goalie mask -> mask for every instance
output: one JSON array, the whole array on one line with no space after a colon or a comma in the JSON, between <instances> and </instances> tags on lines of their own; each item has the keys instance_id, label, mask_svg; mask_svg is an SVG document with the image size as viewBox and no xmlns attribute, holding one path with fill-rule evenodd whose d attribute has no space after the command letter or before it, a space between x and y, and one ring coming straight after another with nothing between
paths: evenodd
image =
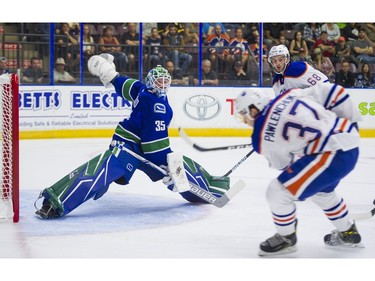
<instances>
[{"instance_id":1,"label":"goalie mask","mask_svg":"<svg viewBox=\"0 0 375 281\"><path fill-rule=\"evenodd\" d=\"M255 116L260 112L267 106L270 101L270 99L266 93L259 90L254 90L250 89L240 93L235 100L235 116L242 122L246 123L250 125L253 125L246 121L253 121ZM255 109L258 111L251 110Z\"/></svg>"},{"instance_id":2,"label":"goalie mask","mask_svg":"<svg viewBox=\"0 0 375 281\"><path fill-rule=\"evenodd\" d=\"M171 83L171 77L167 70L158 64L156 67L150 70L145 79L147 88L153 92L157 94L157 96L164 96L166 95Z\"/></svg>"},{"instance_id":3,"label":"goalie mask","mask_svg":"<svg viewBox=\"0 0 375 281\"><path fill-rule=\"evenodd\" d=\"M283 73L287 65L290 61L290 54L288 48L284 45L276 45L278 46L273 46L270 51L268 57L268 61L271 65L276 73L279 74ZM282 56L286 59L282 61L278 62L275 57L277 56Z\"/></svg>"}]
</instances>

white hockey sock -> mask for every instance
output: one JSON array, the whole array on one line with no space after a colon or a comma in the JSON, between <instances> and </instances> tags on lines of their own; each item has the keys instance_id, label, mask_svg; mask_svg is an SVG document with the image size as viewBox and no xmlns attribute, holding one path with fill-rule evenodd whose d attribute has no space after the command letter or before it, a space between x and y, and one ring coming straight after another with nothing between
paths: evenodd
<instances>
[{"instance_id":1,"label":"white hockey sock","mask_svg":"<svg viewBox=\"0 0 375 281\"><path fill-rule=\"evenodd\" d=\"M273 179L269 185L266 193L266 197L272 212L274 222L278 233L283 236L288 235L295 232L296 212L296 208L292 194L276 179Z\"/></svg>"},{"instance_id":2,"label":"white hockey sock","mask_svg":"<svg viewBox=\"0 0 375 281\"><path fill-rule=\"evenodd\" d=\"M334 191L329 193L320 192L311 197L312 201L318 205L323 211L327 217L336 228L337 230L341 231L345 231L349 229L352 223L349 218L348 211L346 204L342 197L337 194Z\"/></svg>"}]
</instances>

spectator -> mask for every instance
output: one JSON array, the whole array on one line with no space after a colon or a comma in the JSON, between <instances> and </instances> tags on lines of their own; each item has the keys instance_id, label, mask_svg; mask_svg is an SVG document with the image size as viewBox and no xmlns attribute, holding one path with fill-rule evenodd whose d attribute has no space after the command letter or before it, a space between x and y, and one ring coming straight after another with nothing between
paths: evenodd
<instances>
[{"instance_id":1,"label":"spectator","mask_svg":"<svg viewBox=\"0 0 375 281\"><path fill-rule=\"evenodd\" d=\"M199 23L186 23L185 28L185 34L184 39L185 37L185 43L188 44L188 43L190 44L197 45L199 42Z\"/></svg>"},{"instance_id":2,"label":"spectator","mask_svg":"<svg viewBox=\"0 0 375 281\"><path fill-rule=\"evenodd\" d=\"M321 26L321 30L327 32L327 40L331 41L332 42L337 43L339 38L341 35L340 30L337 24L333 23L326 23Z\"/></svg>"},{"instance_id":3,"label":"spectator","mask_svg":"<svg viewBox=\"0 0 375 281\"><path fill-rule=\"evenodd\" d=\"M374 46L375 38L375 25L372 23L359 23L360 29L364 29L368 39L372 44L372 46Z\"/></svg>"},{"instance_id":4,"label":"spectator","mask_svg":"<svg viewBox=\"0 0 375 281\"><path fill-rule=\"evenodd\" d=\"M172 60L168 60L165 64L167 70L171 77L171 85L188 85L188 80L184 80L182 75L180 69L176 69Z\"/></svg>"},{"instance_id":5,"label":"spectator","mask_svg":"<svg viewBox=\"0 0 375 281\"><path fill-rule=\"evenodd\" d=\"M192 60L192 55L186 53L184 48L185 44L184 39L182 35L177 33L177 26L172 23L169 27L169 31L164 40L163 45L169 46L167 49L167 57L173 61L176 68L181 68L182 75L186 75ZM180 66L180 62L183 64Z\"/></svg>"},{"instance_id":6,"label":"spectator","mask_svg":"<svg viewBox=\"0 0 375 281\"><path fill-rule=\"evenodd\" d=\"M362 66L361 72L360 72L357 74L355 83L354 87L357 88L375 88L375 78L374 74L372 74L370 70L370 65L367 63L363 63Z\"/></svg>"},{"instance_id":7,"label":"spectator","mask_svg":"<svg viewBox=\"0 0 375 281\"><path fill-rule=\"evenodd\" d=\"M291 55L291 60L294 61L300 60L300 55L304 57L306 57L308 54L308 49L306 41L302 38L302 32L300 31L296 31L292 40L290 44L289 51Z\"/></svg>"},{"instance_id":8,"label":"spectator","mask_svg":"<svg viewBox=\"0 0 375 281\"><path fill-rule=\"evenodd\" d=\"M158 23L158 31L163 41L165 37L166 37L169 32L169 28L172 26L176 27L176 33L179 35L183 36L185 31L184 26L182 23Z\"/></svg>"},{"instance_id":9,"label":"spectator","mask_svg":"<svg viewBox=\"0 0 375 281\"><path fill-rule=\"evenodd\" d=\"M114 62L116 66L116 68L120 71L125 71L128 60L126 54L121 51L121 47L119 41L115 35L114 37L114 31L112 26L105 26L103 29L102 35L99 39L99 48L100 52L104 53L108 53L114 56Z\"/></svg>"},{"instance_id":10,"label":"spectator","mask_svg":"<svg viewBox=\"0 0 375 281\"><path fill-rule=\"evenodd\" d=\"M312 59L310 55L306 52L304 48L301 48L299 51L299 55L297 61L302 61L306 62L311 65L312 61Z\"/></svg>"},{"instance_id":11,"label":"spectator","mask_svg":"<svg viewBox=\"0 0 375 281\"><path fill-rule=\"evenodd\" d=\"M250 32L249 33L245 35L245 39L247 40L249 45L254 44L257 36L259 36L259 33L257 24L252 24L250 28Z\"/></svg>"},{"instance_id":12,"label":"spectator","mask_svg":"<svg viewBox=\"0 0 375 281\"><path fill-rule=\"evenodd\" d=\"M315 43L319 38L321 33L321 29L318 23L309 23L305 25L303 31L303 37L306 41L307 47L308 45L308 50L312 50Z\"/></svg>"},{"instance_id":13,"label":"spectator","mask_svg":"<svg viewBox=\"0 0 375 281\"><path fill-rule=\"evenodd\" d=\"M0 75L5 74L3 73L7 73L9 72L8 67L8 62L6 58L4 57L0 57Z\"/></svg>"},{"instance_id":14,"label":"spectator","mask_svg":"<svg viewBox=\"0 0 375 281\"><path fill-rule=\"evenodd\" d=\"M223 24L224 23L203 23L202 28L202 37L204 41L212 34L213 34L216 27L218 25L220 26L222 34L228 35L225 27Z\"/></svg>"},{"instance_id":15,"label":"spectator","mask_svg":"<svg viewBox=\"0 0 375 281\"><path fill-rule=\"evenodd\" d=\"M352 48L359 62L364 63L375 63L375 58L373 54L373 48L366 38L366 31L363 29L359 29L358 39L352 42Z\"/></svg>"},{"instance_id":16,"label":"spectator","mask_svg":"<svg viewBox=\"0 0 375 281\"><path fill-rule=\"evenodd\" d=\"M284 35L280 35L279 40L279 42L280 44L285 46L289 49L290 44L289 42Z\"/></svg>"},{"instance_id":17,"label":"spectator","mask_svg":"<svg viewBox=\"0 0 375 281\"><path fill-rule=\"evenodd\" d=\"M138 32L137 33L137 28L136 23L128 23L127 26L127 32L124 32L121 37L120 42L122 44L126 45L123 49L124 52L127 56L129 68L129 70L134 70L138 71L138 67L135 67L135 62L139 55L140 36Z\"/></svg>"},{"instance_id":18,"label":"spectator","mask_svg":"<svg viewBox=\"0 0 375 281\"><path fill-rule=\"evenodd\" d=\"M239 60L237 60L234 64L234 66L230 69L229 78L227 85L244 85L248 86L250 83L251 78L251 74L250 72L245 70L243 62Z\"/></svg>"},{"instance_id":19,"label":"spectator","mask_svg":"<svg viewBox=\"0 0 375 281\"><path fill-rule=\"evenodd\" d=\"M202 78L201 85L204 86L216 86L219 84L219 80L216 71L212 69L212 65L210 60L206 59L205 58L202 62L201 67L202 65ZM199 85L199 80L198 78L194 78L193 80L193 84L196 86Z\"/></svg>"},{"instance_id":20,"label":"spectator","mask_svg":"<svg viewBox=\"0 0 375 281\"><path fill-rule=\"evenodd\" d=\"M335 47L335 54L332 58L332 62L336 65L336 63L340 63L344 60L348 61L350 63L354 63L356 67L357 68L358 68L359 62L357 58L351 53L351 49L350 45L346 43L345 37L341 36L338 40L338 44Z\"/></svg>"},{"instance_id":21,"label":"spectator","mask_svg":"<svg viewBox=\"0 0 375 281\"><path fill-rule=\"evenodd\" d=\"M65 64L66 66L64 59L60 57L56 59L55 67L54 72L54 82L57 83L73 83L76 81L74 77L69 73L66 71L65 70Z\"/></svg>"},{"instance_id":22,"label":"spectator","mask_svg":"<svg viewBox=\"0 0 375 281\"><path fill-rule=\"evenodd\" d=\"M342 69L338 70L340 71L336 73L335 83L345 87L345 88L349 88L353 87L355 82L355 78L354 73L352 73L349 69L349 62L345 61L343 61L342 64Z\"/></svg>"},{"instance_id":23,"label":"spectator","mask_svg":"<svg viewBox=\"0 0 375 281\"><path fill-rule=\"evenodd\" d=\"M320 34L320 36L318 40L317 39L313 48L318 48L321 50L324 57L328 57L331 58L335 53L335 44L327 39L328 35L327 32L322 30Z\"/></svg>"},{"instance_id":24,"label":"spectator","mask_svg":"<svg viewBox=\"0 0 375 281\"><path fill-rule=\"evenodd\" d=\"M234 61L240 60L245 67L246 67L249 53L249 46L247 41L243 37L243 31L241 27L235 29L235 37L231 39L230 43L229 44L229 53L227 57L227 59L230 69L233 64Z\"/></svg>"},{"instance_id":25,"label":"spectator","mask_svg":"<svg viewBox=\"0 0 375 281\"><path fill-rule=\"evenodd\" d=\"M165 62L165 51L163 47L161 47L162 43L161 37L160 36L158 32L158 28L156 27L152 27L151 30L151 36L147 38L145 43L146 55L145 59L149 59L150 63L150 68L154 68L158 65L160 65L164 66Z\"/></svg>"},{"instance_id":26,"label":"spectator","mask_svg":"<svg viewBox=\"0 0 375 281\"><path fill-rule=\"evenodd\" d=\"M95 42L93 38L90 33L90 29L89 25L85 24L83 28L83 51L84 57L86 61L93 55L95 54ZM80 38L78 38L78 42L80 42Z\"/></svg>"},{"instance_id":27,"label":"spectator","mask_svg":"<svg viewBox=\"0 0 375 281\"><path fill-rule=\"evenodd\" d=\"M335 72L335 68L332 62L328 57L324 57L320 48L315 48L314 51L314 56L313 67L319 70L323 73L331 80Z\"/></svg>"},{"instance_id":28,"label":"spectator","mask_svg":"<svg viewBox=\"0 0 375 281\"><path fill-rule=\"evenodd\" d=\"M143 41L144 41L151 36L152 28L155 27L157 28L158 24L155 22L143 22L142 25L142 35ZM158 37L160 38L161 37L158 33Z\"/></svg>"},{"instance_id":29,"label":"spectator","mask_svg":"<svg viewBox=\"0 0 375 281\"><path fill-rule=\"evenodd\" d=\"M254 58L257 64L259 64L260 48L259 44L260 38L260 36L258 35L255 40L255 43L250 45L250 50L251 50L253 54L253 58ZM263 62L267 62L268 51L267 46L266 44L263 44L262 51L262 60Z\"/></svg>"},{"instance_id":30,"label":"spectator","mask_svg":"<svg viewBox=\"0 0 375 281\"><path fill-rule=\"evenodd\" d=\"M70 27L68 23L62 23L59 29L56 29L55 42L55 46L56 50L55 55L57 57L64 57L66 58L68 62L75 59L79 53L78 37L73 36L71 32Z\"/></svg>"},{"instance_id":31,"label":"spectator","mask_svg":"<svg viewBox=\"0 0 375 281\"><path fill-rule=\"evenodd\" d=\"M168 27L168 31L169 30L169 26L174 25L176 27L177 31L178 34L184 36L185 32L185 25L184 23L180 23L174 22L176 23L170 23Z\"/></svg>"},{"instance_id":32,"label":"spectator","mask_svg":"<svg viewBox=\"0 0 375 281\"><path fill-rule=\"evenodd\" d=\"M358 39L358 35L359 31L356 23L347 23L342 32L342 35L349 41L353 41Z\"/></svg>"},{"instance_id":33,"label":"spectator","mask_svg":"<svg viewBox=\"0 0 375 281\"><path fill-rule=\"evenodd\" d=\"M71 22L73 23L68 23L69 27L69 32L71 35L72 36L73 36L77 41L80 36L80 26L78 22Z\"/></svg>"},{"instance_id":34,"label":"spectator","mask_svg":"<svg viewBox=\"0 0 375 281\"><path fill-rule=\"evenodd\" d=\"M23 72L22 82L29 83L42 83L43 81L43 73L41 65L41 61L40 59L36 57L32 57L30 60L30 64L28 68Z\"/></svg>"},{"instance_id":35,"label":"spectator","mask_svg":"<svg viewBox=\"0 0 375 281\"><path fill-rule=\"evenodd\" d=\"M284 35L285 37L284 26L282 23L265 23L264 26L264 37L263 41L267 46L268 51L273 45L279 45L279 40L277 39L281 36L279 35Z\"/></svg>"},{"instance_id":36,"label":"spectator","mask_svg":"<svg viewBox=\"0 0 375 281\"><path fill-rule=\"evenodd\" d=\"M206 44L210 47L208 51L209 51L209 58L213 64L217 64L220 72L224 72L226 68L226 57L228 54L228 45L229 47L230 38L224 33L220 24L216 24L213 33L209 35L206 39Z\"/></svg>"}]
</instances>

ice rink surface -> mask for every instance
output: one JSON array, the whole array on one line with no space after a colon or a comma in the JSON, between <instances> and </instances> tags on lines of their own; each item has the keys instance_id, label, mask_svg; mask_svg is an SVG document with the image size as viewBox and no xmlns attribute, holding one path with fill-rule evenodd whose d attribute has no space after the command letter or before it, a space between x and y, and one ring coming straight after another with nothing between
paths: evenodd
<instances>
[{"instance_id":1,"label":"ice rink surface","mask_svg":"<svg viewBox=\"0 0 375 281\"><path fill-rule=\"evenodd\" d=\"M82 278L104 280L109 273L118 272L125 279L131 273L145 278L132 278L132 280L148 280L148 276L154 279L160 274L160 280L229 280L261 280L275 277L283 281L284 271L289 271L287 280L299 280L303 276L313 276L328 271L322 276L336 278L342 275L345 280L356 278L364 273L375 260L375 219L356 222L366 248L360 249L335 249L324 247L323 236L331 231L333 227L318 207L308 200L297 203L298 227L298 252L267 259L258 257L259 243L276 233L265 197L265 190L270 180L278 175L278 171L269 169L267 161L262 157L254 153L231 174L231 182L242 178L248 185L222 209L211 205L193 205L186 202L179 194L169 191L161 182L153 183L142 172L136 172L128 186L112 184L108 192L97 201L90 200L62 219L43 221L34 216L34 203L42 189L48 187L80 165L107 149L110 139L61 139L57 140L22 140L20 144L20 222L16 224L0 223L0 264L18 265L24 263L35 273L35 280L46 280L45 270L56 266L58 271L66 271L68 267L82 269L85 273ZM362 139L359 160L355 170L343 180L337 190L344 197L351 213L359 213L369 211L375 198L375 139ZM222 176L233 167L249 150L245 149L210 152L200 152L190 147L180 137L171 138L172 149L191 157L213 175ZM246 138L192 138L199 144L206 147L245 143L251 141ZM66 272L47 279L58 280L66 276Z\"/></svg>"}]
</instances>

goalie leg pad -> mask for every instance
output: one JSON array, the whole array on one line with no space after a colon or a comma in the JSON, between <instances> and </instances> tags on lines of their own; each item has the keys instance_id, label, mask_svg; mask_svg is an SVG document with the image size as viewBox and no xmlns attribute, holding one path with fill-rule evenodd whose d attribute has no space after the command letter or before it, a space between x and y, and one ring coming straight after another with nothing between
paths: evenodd
<instances>
[{"instance_id":1,"label":"goalie leg pad","mask_svg":"<svg viewBox=\"0 0 375 281\"><path fill-rule=\"evenodd\" d=\"M123 176L128 182L134 172L135 168L129 170L129 166L125 168L119 159L109 150L107 151L93 158L93 159L82 165L67 175L50 187L43 190L42 195L45 199L43 204L49 203L55 211L57 209L60 216L66 215L89 199L94 198L95 201L106 193L111 183Z\"/></svg>"},{"instance_id":2,"label":"goalie leg pad","mask_svg":"<svg viewBox=\"0 0 375 281\"><path fill-rule=\"evenodd\" d=\"M202 166L193 160L186 156L183 156L183 159L186 176L188 180L191 187L196 185L203 189L215 197L220 198L225 192L229 190L230 186L230 177L213 176L208 173ZM191 191L186 191L179 194L185 199L190 202L197 203L209 203L196 195ZM173 186L167 187L172 190Z\"/></svg>"}]
</instances>

